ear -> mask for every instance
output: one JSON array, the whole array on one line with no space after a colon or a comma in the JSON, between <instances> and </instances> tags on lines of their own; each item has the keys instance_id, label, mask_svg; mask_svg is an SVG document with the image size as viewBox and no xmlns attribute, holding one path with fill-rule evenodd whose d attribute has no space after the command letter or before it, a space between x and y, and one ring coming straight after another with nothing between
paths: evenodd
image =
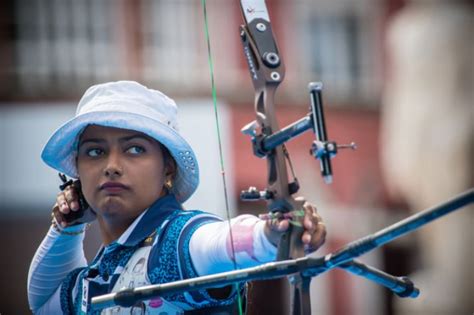
<instances>
[{"instance_id":1,"label":"ear","mask_svg":"<svg viewBox=\"0 0 474 315\"><path fill-rule=\"evenodd\" d=\"M165 178L168 179L173 180L176 174L177 170L177 165L169 150L162 144L158 142L161 148L163 156Z\"/></svg>"},{"instance_id":2,"label":"ear","mask_svg":"<svg viewBox=\"0 0 474 315\"><path fill-rule=\"evenodd\" d=\"M167 164L165 166L165 176L167 177L171 177L173 180L176 174L177 169L175 161L171 158Z\"/></svg>"},{"instance_id":3,"label":"ear","mask_svg":"<svg viewBox=\"0 0 474 315\"><path fill-rule=\"evenodd\" d=\"M165 154L165 166L164 164L165 170L165 174L166 178L169 178L173 180L176 174L177 170L177 166L175 161L173 157L167 151Z\"/></svg>"}]
</instances>

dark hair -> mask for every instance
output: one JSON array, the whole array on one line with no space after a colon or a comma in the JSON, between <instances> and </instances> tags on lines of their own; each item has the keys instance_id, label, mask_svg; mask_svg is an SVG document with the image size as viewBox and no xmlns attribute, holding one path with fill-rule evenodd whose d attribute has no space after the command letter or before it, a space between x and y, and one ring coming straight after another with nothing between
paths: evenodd
<instances>
[{"instance_id":1,"label":"dark hair","mask_svg":"<svg viewBox=\"0 0 474 315\"><path fill-rule=\"evenodd\" d=\"M159 142L157 143L159 143L163 153L163 158L165 167L169 169L167 170L172 172L172 181L175 178L177 170L177 165L175 160L166 146L165 146Z\"/></svg>"}]
</instances>

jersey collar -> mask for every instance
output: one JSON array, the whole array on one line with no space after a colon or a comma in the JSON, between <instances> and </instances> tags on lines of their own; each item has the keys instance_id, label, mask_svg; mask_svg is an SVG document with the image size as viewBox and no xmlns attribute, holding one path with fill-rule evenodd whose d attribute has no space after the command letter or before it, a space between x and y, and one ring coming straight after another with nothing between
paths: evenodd
<instances>
[{"instance_id":1,"label":"jersey collar","mask_svg":"<svg viewBox=\"0 0 474 315\"><path fill-rule=\"evenodd\" d=\"M160 198L156 201L138 217L134 221L120 237L116 242L121 245L128 246L135 246L147 237L152 234L155 229L165 222L169 215L176 210L183 210L182 205L178 203L174 195L170 194Z\"/></svg>"}]
</instances>

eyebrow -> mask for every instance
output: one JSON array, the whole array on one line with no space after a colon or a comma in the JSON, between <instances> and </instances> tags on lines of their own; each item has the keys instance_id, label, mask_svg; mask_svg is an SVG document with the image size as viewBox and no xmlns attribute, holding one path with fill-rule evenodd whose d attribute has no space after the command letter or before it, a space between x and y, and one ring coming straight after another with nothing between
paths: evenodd
<instances>
[{"instance_id":1,"label":"eyebrow","mask_svg":"<svg viewBox=\"0 0 474 315\"><path fill-rule=\"evenodd\" d=\"M139 134L134 134L132 135L119 138L119 142L125 142L136 139L141 139L146 141L150 143L152 143L152 140L146 136ZM86 138L80 142L78 147L80 147L86 143L105 143L106 141L105 139L101 138Z\"/></svg>"}]
</instances>

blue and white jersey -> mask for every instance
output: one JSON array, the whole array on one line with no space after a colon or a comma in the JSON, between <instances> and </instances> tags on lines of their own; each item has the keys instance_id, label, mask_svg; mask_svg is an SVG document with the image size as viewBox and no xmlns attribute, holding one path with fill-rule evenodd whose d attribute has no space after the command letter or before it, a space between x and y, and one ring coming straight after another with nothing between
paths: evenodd
<instances>
[{"instance_id":1,"label":"blue and white jersey","mask_svg":"<svg viewBox=\"0 0 474 315\"><path fill-rule=\"evenodd\" d=\"M118 240L100 249L93 261L86 267L76 269L67 276L61 287L61 310L66 314L180 314L190 310L233 304L238 296L235 292L226 299L220 300L213 299L206 290L175 294L146 301L140 302L130 308L115 307L96 312L91 311L90 303L92 297L116 291L125 288L139 287L145 285L166 283L198 276L190 256L189 245L192 234L203 224L220 221L219 217L200 211L184 211L181 206L171 194L158 200L132 224Z\"/></svg>"}]
</instances>

